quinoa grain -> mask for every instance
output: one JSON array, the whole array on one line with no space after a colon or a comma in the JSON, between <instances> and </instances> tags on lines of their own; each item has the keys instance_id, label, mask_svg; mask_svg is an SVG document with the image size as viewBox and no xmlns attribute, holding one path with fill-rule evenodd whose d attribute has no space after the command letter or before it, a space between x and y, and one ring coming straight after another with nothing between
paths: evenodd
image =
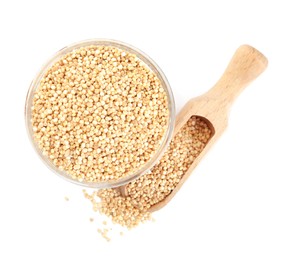
<instances>
[{"instance_id":1,"label":"quinoa grain","mask_svg":"<svg viewBox=\"0 0 295 260\"><path fill-rule=\"evenodd\" d=\"M103 182L116 180L130 175L141 169L153 156L161 144L168 127L169 112L167 96L156 74L135 55L115 47L94 45L76 49L68 53L55 63L51 67L44 75L34 94L31 119L34 139L40 148L56 167L70 175L74 179L87 182Z\"/></svg>"},{"instance_id":2,"label":"quinoa grain","mask_svg":"<svg viewBox=\"0 0 295 260\"><path fill-rule=\"evenodd\" d=\"M105 228L103 230L101 229L97 229L98 233L101 234L104 239L108 242L110 242L111 239L108 237L108 234L109 230Z\"/></svg>"}]
</instances>

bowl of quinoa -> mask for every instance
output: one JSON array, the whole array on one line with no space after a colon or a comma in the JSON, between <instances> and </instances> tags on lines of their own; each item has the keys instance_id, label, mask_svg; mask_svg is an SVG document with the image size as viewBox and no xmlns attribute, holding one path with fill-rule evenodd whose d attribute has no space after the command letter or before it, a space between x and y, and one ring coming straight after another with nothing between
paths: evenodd
<instances>
[{"instance_id":1,"label":"bowl of quinoa","mask_svg":"<svg viewBox=\"0 0 295 260\"><path fill-rule=\"evenodd\" d=\"M32 82L28 92L25 109L26 127L31 141L36 152L49 168L63 178L80 185L96 188L109 188L123 185L146 173L158 162L165 151L172 137L175 118L175 107L173 95L169 84L164 74L152 59L139 50L127 44L113 40L95 39L80 42L67 46L55 54L41 69Z\"/></svg>"}]
</instances>

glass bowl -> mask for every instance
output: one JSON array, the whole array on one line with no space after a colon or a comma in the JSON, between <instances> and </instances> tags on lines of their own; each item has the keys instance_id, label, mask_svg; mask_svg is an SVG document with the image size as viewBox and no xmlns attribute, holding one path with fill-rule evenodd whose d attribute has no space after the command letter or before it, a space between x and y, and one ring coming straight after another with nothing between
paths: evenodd
<instances>
[{"instance_id":1,"label":"glass bowl","mask_svg":"<svg viewBox=\"0 0 295 260\"><path fill-rule=\"evenodd\" d=\"M136 48L125 43L114 40L104 39L92 39L90 40L81 41L65 47L56 53L41 69L33 80L28 91L25 106L25 118L27 131L31 142L35 150L41 159L47 166L51 170L59 176L68 181L86 187L101 189L104 188L112 188L124 185L146 173L159 161L171 140L174 128L175 118L175 104L173 94L169 84L164 74L155 62L146 54ZM42 151L34 140L31 119L32 112L31 109L35 92L38 87L43 76L51 66L63 56L77 48L84 47L89 45L106 46L111 46L120 48L134 54L144 62L158 77L167 95L169 112L168 127L159 147L151 159L138 170L132 174L119 179L107 182L91 182L81 181L74 179L68 174L54 165L46 155L43 155Z\"/></svg>"}]
</instances>

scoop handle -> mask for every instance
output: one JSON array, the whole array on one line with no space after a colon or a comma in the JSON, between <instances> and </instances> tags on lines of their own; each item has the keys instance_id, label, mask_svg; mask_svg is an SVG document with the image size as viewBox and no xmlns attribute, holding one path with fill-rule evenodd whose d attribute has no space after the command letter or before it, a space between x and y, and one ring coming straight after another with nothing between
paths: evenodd
<instances>
[{"instance_id":1,"label":"scoop handle","mask_svg":"<svg viewBox=\"0 0 295 260\"><path fill-rule=\"evenodd\" d=\"M207 94L210 98L214 98L216 101L221 102L228 104L232 104L235 99L242 91L245 87L255 79L266 69L268 62L267 58L264 55L254 48L248 45L241 45L236 51L233 56L220 80L216 83L212 89L207 92Z\"/></svg>"}]
</instances>

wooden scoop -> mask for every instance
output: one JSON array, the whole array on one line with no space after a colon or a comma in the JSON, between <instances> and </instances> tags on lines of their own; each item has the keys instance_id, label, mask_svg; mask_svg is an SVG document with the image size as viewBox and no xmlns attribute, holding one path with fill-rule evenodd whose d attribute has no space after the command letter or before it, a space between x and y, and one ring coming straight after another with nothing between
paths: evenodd
<instances>
[{"instance_id":1,"label":"wooden scoop","mask_svg":"<svg viewBox=\"0 0 295 260\"><path fill-rule=\"evenodd\" d=\"M192 99L185 105L177 116L174 135L181 129L192 116L199 116L206 120L211 127L212 132L212 136L203 150L194 161L182 178L176 187L165 199L151 207L149 211L155 211L160 209L166 205L175 195L190 175L199 162L224 131L227 126L229 109L235 99L248 84L255 79L266 69L268 61L265 56L254 48L248 45L243 45L238 48L224 73L218 82L206 93L201 96ZM119 187L119 189L122 195L127 195L126 186Z\"/></svg>"}]
</instances>

